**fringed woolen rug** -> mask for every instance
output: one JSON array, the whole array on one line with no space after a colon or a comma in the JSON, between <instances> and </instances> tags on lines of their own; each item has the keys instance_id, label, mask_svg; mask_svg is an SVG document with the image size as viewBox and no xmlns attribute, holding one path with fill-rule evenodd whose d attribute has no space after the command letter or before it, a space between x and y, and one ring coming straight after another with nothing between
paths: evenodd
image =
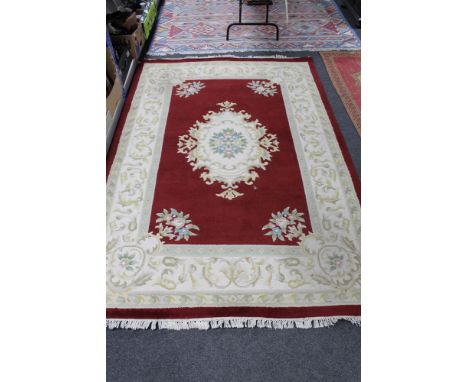
<instances>
[{"instance_id":1,"label":"fringed woolen rug","mask_svg":"<svg viewBox=\"0 0 468 382\"><path fill-rule=\"evenodd\" d=\"M229 23L238 22L239 0L165 0L158 19L156 30L147 55L153 57L178 55L214 54L218 55L234 52L259 52L264 51L281 53L288 51L314 51L360 49L360 39L350 26L333 0L274 0L270 10L270 22L276 23L280 29L279 41L276 41L275 28L270 26L232 26L229 42L226 38L226 31ZM244 0L243 13L243 22L265 22L265 6L248 6Z\"/></svg>"},{"instance_id":2,"label":"fringed woolen rug","mask_svg":"<svg viewBox=\"0 0 468 382\"><path fill-rule=\"evenodd\" d=\"M359 135L361 134L361 51L347 52L336 52L320 52L321 55L331 79Z\"/></svg>"},{"instance_id":3,"label":"fringed woolen rug","mask_svg":"<svg viewBox=\"0 0 468 382\"><path fill-rule=\"evenodd\" d=\"M337 126L329 108L311 59L206 59L198 60L146 62L138 71L137 79L110 151L108 162L107 207L107 327L112 328L167 328L172 329L234 327L306 328L331 325L339 319L360 323L360 209L357 180Z\"/></svg>"}]
</instances>

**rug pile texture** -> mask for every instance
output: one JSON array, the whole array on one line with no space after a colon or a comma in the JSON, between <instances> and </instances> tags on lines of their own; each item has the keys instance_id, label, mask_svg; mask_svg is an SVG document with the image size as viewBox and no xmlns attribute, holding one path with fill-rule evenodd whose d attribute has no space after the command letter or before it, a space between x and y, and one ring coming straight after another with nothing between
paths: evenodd
<instances>
[{"instance_id":1,"label":"rug pile texture","mask_svg":"<svg viewBox=\"0 0 468 382\"><path fill-rule=\"evenodd\" d=\"M324 62L331 79L349 115L360 136L361 133L361 52L357 51L349 52L322 52L320 53Z\"/></svg>"},{"instance_id":2,"label":"rug pile texture","mask_svg":"<svg viewBox=\"0 0 468 382\"><path fill-rule=\"evenodd\" d=\"M161 328L176 329L230 327L308 328L333 325L339 319L360 323L360 208L358 183L352 165L311 60L307 59L227 59L160 61L147 62L140 67L108 157L107 208L107 327L112 328Z\"/></svg>"},{"instance_id":3,"label":"rug pile texture","mask_svg":"<svg viewBox=\"0 0 468 382\"><path fill-rule=\"evenodd\" d=\"M231 30L230 40L226 42L226 29L229 24L238 21L238 0L166 0L159 16L156 32L146 57L155 57L177 55L213 54L218 55L233 52L274 52L360 49L360 39L349 25L336 4L333 0L287 0L287 11L284 0L274 0L270 12L270 22L276 23L280 29L280 41L275 40L275 28L270 26L234 26ZM259 21L263 22L265 18L265 6L244 6L243 7L243 22Z\"/></svg>"}]
</instances>

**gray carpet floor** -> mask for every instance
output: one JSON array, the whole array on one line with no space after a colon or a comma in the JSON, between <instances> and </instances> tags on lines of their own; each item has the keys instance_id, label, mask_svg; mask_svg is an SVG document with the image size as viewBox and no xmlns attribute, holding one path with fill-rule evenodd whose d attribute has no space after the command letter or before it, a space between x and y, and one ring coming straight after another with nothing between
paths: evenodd
<instances>
[{"instance_id":1,"label":"gray carpet floor","mask_svg":"<svg viewBox=\"0 0 468 382\"><path fill-rule=\"evenodd\" d=\"M295 329L276 330L270 329L216 329L205 331L192 330L184 331L147 331L143 330L133 331L121 330L107 331L107 380L115 382L119 381L152 382L156 381L175 382L266 382L304 382L308 381L353 382L360 380L360 329L347 322L340 322L333 327L307 330Z\"/></svg>"},{"instance_id":2,"label":"gray carpet floor","mask_svg":"<svg viewBox=\"0 0 468 382\"><path fill-rule=\"evenodd\" d=\"M283 330L261 329L217 329L205 331L191 330L186 331L150 330L107 330L107 380L111 382L144 382L148 381L183 382L254 382L258 381L287 382L323 381L328 382L352 382L360 380L360 328L347 322L340 322L333 327L316 329L287 329ZM315 52L295 52L286 55L291 56L308 56L312 57L353 161L360 178L360 139L340 99L332 85L319 54ZM271 55L270 51L263 55Z\"/></svg>"}]
</instances>

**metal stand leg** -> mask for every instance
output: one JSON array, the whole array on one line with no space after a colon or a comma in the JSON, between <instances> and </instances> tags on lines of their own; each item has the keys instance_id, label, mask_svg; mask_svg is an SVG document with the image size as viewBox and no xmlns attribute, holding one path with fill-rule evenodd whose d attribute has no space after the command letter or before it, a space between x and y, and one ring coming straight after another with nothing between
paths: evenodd
<instances>
[{"instance_id":1,"label":"metal stand leg","mask_svg":"<svg viewBox=\"0 0 468 382\"><path fill-rule=\"evenodd\" d=\"M266 7L266 19L264 23L254 22L243 23L242 20L242 6L243 0L239 0L239 22L229 24L227 28L226 39L227 40L229 40L229 35L230 29L232 26L239 25L266 25L275 27L276 31L276 39L278 42L279 38L279 28L277 24L269 22L269 3L267 0Z\"/></svg>"},{"instance_id":2,"label":"metal stand leg","mask_svg":"<svg viewBox=\"0 0 468 382\"><path fill-rule=\"evenodd\" d=\"M361 28L361 22L360 7L360 3L359 1L358 6L356 1L350 2L350 0L343 0L343 5L342 3L341 8L345 8L346 9L350 12L353 17L355 21L355 25L357 28Z\"/></svg>"}]
</instances>

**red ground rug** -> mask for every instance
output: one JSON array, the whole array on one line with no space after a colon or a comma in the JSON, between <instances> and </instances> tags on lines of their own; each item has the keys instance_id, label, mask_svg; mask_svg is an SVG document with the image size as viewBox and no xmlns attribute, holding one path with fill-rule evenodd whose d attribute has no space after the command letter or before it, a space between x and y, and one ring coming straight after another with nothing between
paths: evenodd
<instances>
[{"instance_id":1,"label":"red ground rug","mask_svg":"<svg viewBox=\"0 0 468 382\"><path fill-rule=\"evenodd\" d=\"M175 329L231 327L308 328L333 325L339 318L360 324L360 212L358 184L340 133L331 114L312 62L307 59L202 59L147 62L140 67L109 153L107 192L107 327L112 328L158 328Z\"/></svg>"},{"instance_id":2,"label":"red ground rug","mask_svg":"<svg viewBox=\"0 0 468 382\"><path fill-rule=\"evenodd\" d=\"M331 79L342 101L360 136L361 133L361 55L359 50L354 52L320 52Z\"/></svg>"}]
</instances>

